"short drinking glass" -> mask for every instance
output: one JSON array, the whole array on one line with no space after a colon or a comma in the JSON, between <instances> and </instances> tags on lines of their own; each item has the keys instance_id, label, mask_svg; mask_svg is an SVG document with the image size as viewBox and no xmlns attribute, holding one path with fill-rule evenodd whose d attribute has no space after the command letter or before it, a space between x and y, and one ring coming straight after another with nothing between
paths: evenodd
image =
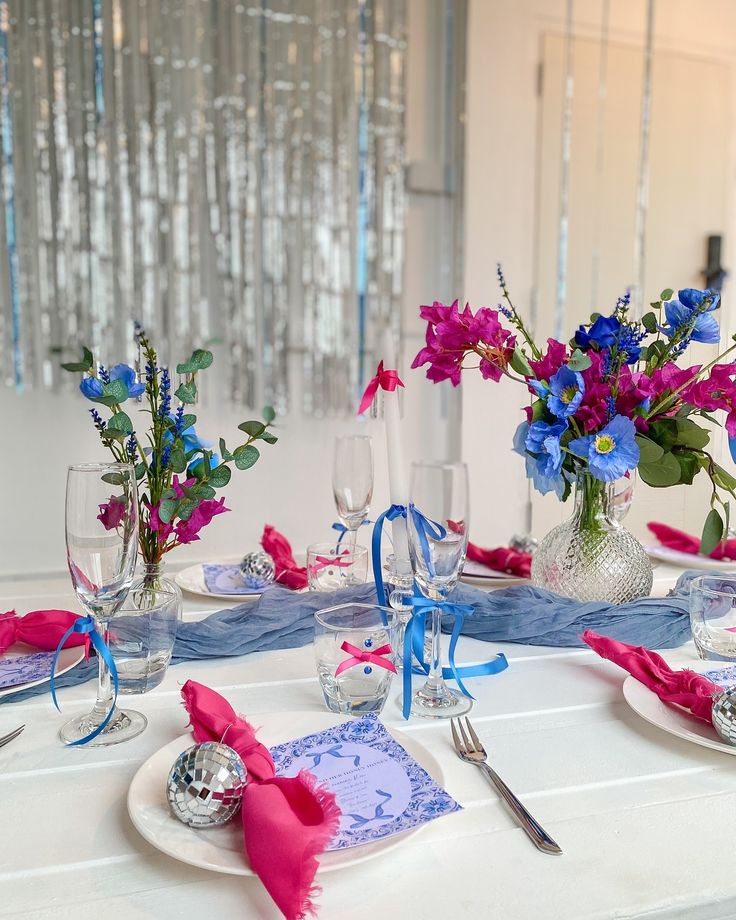
<instances>
[{"instance_id":1,"label":"short drinking glass","mask_svg":"<svg viewBox=\"0 0 736 920\"><path fill-rule=\"evenodd\" d=\"M180 617L181 597L173 590L162 587L156 588L132 587L127 597L110 622L109 633L109 643L118 673L120 693L141 694L153 689L161 683L170 662Z\"/></svg>"},{"instance_id":2,"label":"short drinking glass","mask_svg":"<svg viewBox=\"0 0 736 920\"><path fill-rule=\"evenodd\" d=\"M320 610L315 615L315 655L319 678L327 708L334 712L353 715L381 711L386 700L395 668L394 660L398 622L396 612L388 608L364 604L346 604Z\"/></svg>"},{"instance_id":3,"label":"short drinking glass","mask_svg":"<svg viewBox=\"0 0 736 920\"><path fill-rule=\"evenodd\" d=\"M341 588L365 583L368 575L368 549L357 545L350 549L342 549L334 543L315 543L307 547L307 570L309 589L316 591L333 591Z\"/></svg>"},{"instance_id":4,"label":"short drinking glass","mask_svg":"<svg viewBox=\"0 0 736 920\"><path fill-rule=\"evenodd\" d=\"M713 575L695 577L690 584L690 618L692 635L699 655L702 659L736 662L736 577Z\"/></svg>"}]
</instances>

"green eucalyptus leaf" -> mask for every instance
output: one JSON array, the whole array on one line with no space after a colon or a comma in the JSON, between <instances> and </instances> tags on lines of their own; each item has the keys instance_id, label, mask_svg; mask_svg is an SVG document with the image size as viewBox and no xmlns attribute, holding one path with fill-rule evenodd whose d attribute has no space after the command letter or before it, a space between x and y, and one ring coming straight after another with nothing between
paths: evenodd
<instances>
[{"instance_id":1,"label":"green eucalyptus leaf","mask_svg":"<svg viewBox=\"0 0 736 920\"><path fill-rule=\"evenodd\" d=\"M124 481L124 477L119 473L107 473L101 477L103 481L112 485L118 486L122 485Z\"/></svg>"},{"instance_id":2,"label":"green eucalyptus leaf","mask_svg":"<svg viewBox=\"0 0 736 920\"><path fill-rule=\"evenodd\" d=\"M736 478L729 473L719 465L714 463L711 478L716 485L730 492L736 491Z\"/></svg>"},{"instance_id":3,"label":"green eucalyptus leaf","mask_svg":"<svg viewBox=\"0 0 736 920\"><path fill-rule=\"evenodd\" d=\"M160 504L158 514L160 520L164 523L170 523L176 513L178 502L177 500L165 499Z\"/></svg>"},{"instance_id":4,"label":"green eucalyptus leaf","mask_svg":"<svg viewBox=\"0 0 736 920\"><path fill-rule=\"evenodd\" d=\"M176 369L177 374L181 375L194 374L196 369L190 360L184 363L177 364Z\"/></svg>"},{"instance_id":5,"label":"green eucalyptus leaf","mask_svg":"<svg viewBox=\"0 0 736 920\"><path fill-rule=\"evenodd\" d=\"M677 433L677 444L686 447L701 449L707 445L710 439L710 433L691 419L683 418L676 419Z\"/></svg>"},{"instance_id":6,"label":"green eucalyptus leaf","mask_svg":"<svg viewBox=\"0 0 736 920\"><path fill-rule=\"evenodd\" d=\"M236 467L241 470L247 469L253 466L259 458L260 454L257 448L252 445L242 445L235 449L233 456Z\"/></svg>"},{"instance_id":7,"label":"green eucalyptus leaf","mask_svg":"<svg viewBox=\"0 0 736 920\"><path fill-rule=\"evenodd\" d=\"M647 332L652 333L657 332L658 321L654 312L649 312L643 316L641 321L643 326Z\"/></svg>"},{"instance_id":8,"label":"green eucalyptus leaf","mask_svg":"<svg viewBox=\"0 0 736 920\"><path fill-rule=\"evenodd\" d=\"M267 428L262 422L254 420L241 423L238 428L253 438L259 438Z\"/></svg>"},{"instance_id":9,"label":"green eucalyptus leaf","mask_svg":"<svg viewBox=\"0 0 736 920\"><path fill-rule=\"evenodd\" d=\"M680 464L672 453L665 452L659 460L653 463L639 463L638 470L643 481L650 486L660 488L672 486L680 482L681 472Z\"/></svg>"},{"instance_id":10,"label":"green eucalyptus leaf","mask_svg":"<svg viewBox=\"0 0 736 920\"><path fill-rule=\"evenodd\" d=\"M192 381L188 383L182 383L177 389L175 393L176 397L184 404L192 404L196 402L197 396L197 387L195 382Z\"/></svg>"},{"instance_id":11,"label":"green eucalyptus leaf","mask_svg":"<svg viewBox=\"0 0 736 920\"><path fill-rule=\"evenodd\" d=\"M129 435L133 430L133 426L130 418L124 411L119 411L110 418L107 426L108 430L113 429L120 431L127 435Z\"/></svg>"},{"instance_id":12,"label":"green eucalyptus leaf","mask_svg":"<svg viewBox=\"0 0 736 920\"><path fill-rule=\"evenodd\" d=\"M115 379L103 385L103 392L104 396L112 398L114 403L120 404L126 401L129 395L128 387L122 379Z\"/></svg>"},{"instance_id":13,"label":"green eucalyptus leaf","mask_svg":"<svg viewBox=\"0 0 736 920\"><path fill-rule=\"evenodd\" d=\"M674 455L680 467L681 474L679 482L685 484L692 484L694 477L700 470L700 466L697 455L687 452L678 452Z\"/></svg>"},{"instance_id":14,"label":"green eucalyptus leaf","mask_svg":"<svg viewBox=\"0 0 736 920\"><path fill-rule=\"evenodd\" d=\"M185 498L179 502L177 509L177 516L183 521L188 521L199 502L194 499Z\"/></svg>"},{"instance_id":15,"label":"green eucalyptus leaf","mask_svg":"<svg viewBox=\"0 0 736 920\"><path fill-rule=\"evenodd\" d=\"M183 414L182 419L182 430L185 431L189 428L195 425L197 419L196 415L192 414Z\"/></svg>"},{"instance_id":16,"label":"green eucalyptus leaf","mask_svg":"<svg viewBox=\"0 0 736 920\"><path fill-rule=\"evenodd\" d=\"M222 488L229 483L231 476L231 471L229 467L223 464L222 464L211 471L207 481L212 486L216 488Z\"/></svg>"},{"instance_id":17,"label":"green eucalyptus leaf","mask_svg":"<svg viewBox=\"0 0 736 920\"><path fill-rule=\"evenodd\" d=\"M531 405L532 413L532 422L540 420L544 417L546 408L545 401L538 399L533 401Z\"/></svg>"},{"instance_id":18,"label":"green eucalyptus leaf","mask_svg":"<svg viewBox=\"0 0 736 920\"><path fill-rule=\"evenodd\" d=\"M518 373L525 377L533 377L533 372L526 356L518 345L515 348L510 361L511 367Z\"/></svg>"},{"instance_id":19,"label":"green eucalyptus leaf","mask_svg":"<svg viewBox=\"0 0 736 920\"><path fill-rule=\"evenodd\" d=\"M567 362L567 366L573 371L580 372L589 368L592 363L592 359L586 354L579 349L575 349Z\"/></svg>"},{"instance_id":20,"label":"green eucalyptus leaf","mask_svg":"<svg viewBox=\"0 0 736 920\"><path fill-rule=\"evenodd\" d=\"M660 300L662 302L671 300L673 296L673 289L667 288L661 292L660 296Z\"/></svg>"},{"instance_id":21,"label":"green eucalyptus leaf","mask_svg":"<svg viewBox=\"0 0 736 920\"><path fill-rule=\"evenodd\" d=\"M127 434L124 432L108 426L105 430L100 433L101 439L104 441L114 441L122 443L126 440Z\"/></svg>"},{"instance_id":22,"label":"green eucalyptus leaf","mask_svg":"<svg viewBox=\"0 0 736 920\"><path fill-rule=\"evenodd\" d=\"M663 451L668 451L678 442L678 424L675 419L665 418L652 423L649 430L649 437L662 447Z\"/></svg>"},{"instance_id":23,"label":"green eucalyptus leaf","mask_svg":"<svg viewBox=\"0 0 736 920\"><path fill-rule=\"evenodd\" d=\"M724 523L719 513L716 509L711 509L706 518L701 538L699 552L704 555L709 555L719 544L723 536L724 530Z\"/></svg>"},{"instance_id":24,"label":"green eucalyptus leaf","mask_svg":"<svg viewBox=\"0 0 736 920\"><path fill-rule=\"evenodd\" d=\"M278 437L267 431L260 436L260 440L261 440L269 444L274 444L278 442Z\"/></svg>"},{"instance_id":25,"label":"green eucalyptus leaf","mask_svg":"<svg viewBox=\"0 0 736 920\"><path fill-rule=\"evenodd\" d=\"M146 469L144 464L145 463L141 462L135 465L135 477L137 481L142 480L146 474Z\"/></svg>"},{"instance_id":26,"label":"green eucalyptus leaf","mask_svg":"<svg viewBox=\"0 0 736 920\"><path fill-rule=\"evenodd\" d=\"M270 405L263 407L262 414L264 419L267 424L271 423L275 420L276 416L275 410Z\"/></svg>"},{"instance_id":27,"label":"green eucalyptus leaf","mask_svg":"<svg viewBox=\"0 0 736 920\"><path fill-rule=\"evenodd\" d=\"M181 447L174 447L172 450L170 455L169 466L173 473L180 474L186 470L187 463L184 451Z\"/></svg>"},{"instance_id":28,"label":"green eucalyptus leaf","mask_svg":"<svg viewBox=\"0 0 736 920\"><path fill-rule=\"evenodd\" d=\"M657 462L663 456L664 452L663 448L658 444L649 438L638 433L635 438L640 450L640 463L648 464Z\"/></svg>"},{"instance_id":29,"label":"green eucalyptus leaf","mask_svg":"<svg viewBox=\"0 0 736 920\"><path fill-rule=\"evenodd\" d=\"M206 482L199 482L190 490L192 497L200 500L210 499L214 498L216 493L214 488Z\"/></svg>"},{"instance_id":30,"label":"green eucalyptus leaf","mask_svg":"<svg viewBox=\"0 0 736 920\"><path fill-rule=\"evenodd\" d=\"M85 372L89 369L87 367L84 363L78 362L68 362L61 364L61 368L67 371L72 372Z\"/></svg>"},{"instance_id":31,"label":"green eucalyptus leaf","mask_svg":"<svg viewBox=\"0 0 736 920\"><path fill-rule=\"evenodd\" d=\"M212 365L214 358L212 352L202 349L198 349L193 352L190 363L195 366L195 370L203 370L208 368Z\"/></svg>"},{"instance_id":32,"label":"green eucalyptus leaf","mask_svg":"<svg viewBox=\"0 0 736 920\"><path fill-rule=\"evenodd\" d=\"M223 460L228 461L232 460L233 456L227 447L224 438L219 438L219 444L220 454Z\"/></svg>"}]
</instances>

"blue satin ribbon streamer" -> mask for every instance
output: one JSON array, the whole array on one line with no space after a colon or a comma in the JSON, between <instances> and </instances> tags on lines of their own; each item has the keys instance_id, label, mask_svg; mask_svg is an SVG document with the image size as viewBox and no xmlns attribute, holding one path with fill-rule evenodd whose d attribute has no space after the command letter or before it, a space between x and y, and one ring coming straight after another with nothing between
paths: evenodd
<instances>
[{"instance_id":1,"label":"blue satin ribbon streamer","mask_svg":"<svg viewBox=\"0 0 736 920\"><path fill-rule=\"evenodd\" d=\"M67 639L74 632L85 634L89 634L91 642L97 653L108 666L113 683L114 693L113 701L109 711L103 721L93 732L74 742L69 742L68 746L75 746L87 743L104 731L114 712L118 694L118 675L114 660L108 647L97 630L92 616L78 618L62 637L57 648L52 661L50 680L50 689L53 702L58 711L61 711L57 699L55 689L55 672L59 655Z\"/></svg>"},{"instance_id":2,"label":"blue satin ribbon streamer","mask_svg":"<svg viewBox=\"0 0 736 920\"><path fill-rule=\"evenodd\" d=\"M340 522L335 522L330 526L340 534L336 543L336 547L338 550L348 530L346 526ZM367 518L359 526L369 525L375 523Z\"/></svg>"},{"instance_id":3,"label":"blue satin ribbon streamer","mask_svg":"<svg viewBox=\"0 0 736 920\"><path fill-rule=\"evenodd\" d=\"M412 522L417 533L422 553L426 563L429 574L433 577L435 573L434 565L432 561L431 553L429 543L429 538L436 540L443 540L447 535L446 529L440 524L429 519L412 503L409 506Z\"/></svg>"},{"instance_id":4,"label":"blue satin ribbon streamer","mask_svg":"<svg viewBox=\"0 0 736 920\"><path fill-rule=\"evenodd\" d=\"M469 698L474 699L462 681L462 677L489 676L499 673L508 667L508 662L504 654L500 653L491 661L476 665L458 667L455 663L455 651L465 617L473 615L474 607L469 605L440 602L425 597L416 590L412 602L414 608L412 618L407 622L403 651L403 717L408 720L410 714L412 694L412 673L428 675L430 669L424 658L424 640L426 629L426 614L436 608L454 617L448 656L450 668L442 668L442 678L447 679L454 679L462 693ZM412 668L412 655L419 663L416 668Z\"/></svg>"},{"instance_id":5,"label":"blue satin ribbon streamer","mask_svg":"<svg viewBox=\"0 0 736 920\"><path fill-rule=\"evenodd\" d=\"M372 563L375 586L379 605L386 606L387 602L383 578L381 562L381 543L384 521L392 521L399 517L407 518L407 510L405 506L393 504L385 511L379 515L374 524L372 536Z\"/></svg>"}]
</instances>

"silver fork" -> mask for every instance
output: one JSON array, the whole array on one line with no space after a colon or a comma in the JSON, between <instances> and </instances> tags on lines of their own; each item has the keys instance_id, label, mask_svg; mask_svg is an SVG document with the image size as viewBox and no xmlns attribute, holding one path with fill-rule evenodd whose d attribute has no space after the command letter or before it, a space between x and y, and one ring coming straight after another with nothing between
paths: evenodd
<instances>
[{"instance_id":1,"label":"silver fork","mask_svg":"<svg viewBox=\"0 0 736 920\"><path fill-rule=\"evenodd\" d=\"M14 730L5 735L0 738L0 748L12 741L20 735L25 727L25 723Z\"/></svg>"},{"instance_id":2,"label":"silver fork","mask_svg":"<svg viewBox=\"0 0 736 920\"><path fill-rule=\"evenodd\" d=\"M467 735L461 720L457 719L462 741L455 726L455 719L451 719L451 728L454 745L458 756L464 761L478 766L483 772L512 812L518 823L539 850L546 853L557 855L562 854L562 850L531 815L499 776L487 763L487 753L466 716Z\"/></svg>"}]
</instances>

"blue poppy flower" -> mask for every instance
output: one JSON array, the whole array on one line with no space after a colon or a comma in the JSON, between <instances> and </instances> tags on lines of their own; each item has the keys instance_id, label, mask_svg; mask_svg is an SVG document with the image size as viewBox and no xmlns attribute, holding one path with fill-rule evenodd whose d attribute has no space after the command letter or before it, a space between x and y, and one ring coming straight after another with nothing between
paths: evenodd
<instances>
[{"instance_id":1,"label":"blue poppy flower","mask_svg":"<svg viewBox=\"0 0 736 920\"><path fill-rule=\"evenodd\" d=\"M525 420L518 427L513 438L513 451L525 458L526 478L531 479L535 490L544 495L552 491L556 493L557 497L561 500L564 492L565 481L561 473L551 477L546 476L541 472L537 460L529 454L525 446L530 426Z\"/></svg>"},{"instance_id":2,"label":"blue poppy flower","mask_svg":"<svg viewBox=\"0 0 736 920\"><path fill-rule=\"evenodd\" d=\"M590 349L594 344L600 348L611 347L616 341L620 327L620 320L614 316L600 316L586 329L585 325L580 326L575 334L575 342L581 349Z\"/></svg>"},{"instance_id":3,"label":"blue poppy flower","mask_svg":"<svg viewBox=\"0 0 736 920\"><path fill-rule=\"evenodd\" d=\"M89 376L83 379L80 384L80 390L87 399L93 400L103 396L103 386L101 382L98 378Z\"/></svg>"},{"instance_id":4,"label":"blue poppy flower","mask_svg":"<svg viewBox=\"0 0 736 920\"><path fill-rule=\"evenodd\" d=\"M109 370L110 381L120 379L125 383L128 390L129 398L139 398L145 391L145 385L137 380L136 374L133 368L125 364L118 364Z\"/></svg>"},{"instance_id":5,"label":"blue poppy flower","mask_svg":"<svg viewBox=\"0 0 736 920\"><path fill-rule=\"evenodd\" d=\"M690 324L695 313L695 317L692 333L682 342L694 341L709 344L714 344L720 341L720 332L717 320L710 314L718 305L721 296L716 293L708 291L699 291L692 289L685 289L678 292L678 299L666 302L664 306L667 324L661 329L669 338L673 338L682 327ZM704 301L709 297L713 298L711 303L704 305Z\"/></svg>"},{"instance_id":6,"label":"blue poppy flower","mask_svg":"<svg viewBox=\"0 0 736 920\"><path fill-rule=\"evenodd\" d=\"M562 421L551 425L542 421L532 422L529 428L525 442L526 450L530 453L536 455L536 464L541 474L549 478L553 478L558 475L561 469L563 460L560 439L567 428L567 421Z\"/></svg>"},{"instance_id":7,"label":"blue poppy flower","mask_svg":"<svg viewBox=\"0 0 736 920\"><path fill-rule=\"evenodd\" d=\"M636 429L632 420L622 415L617 415L599 433L578 438L571 441L568 446L571 451L580 457L587 460L589 472L601 481L609 482L621 477L638 465L640 454L639 447L635 439Z\"/></svg>"},{"instance_id":8,"label":"blue poppy flower","mask_svg":"<svg viewBox=\"0 0 736 920\"><path fill-rule=\"evenodd\" d=\"M531 378L527 380L528 386L542 399L546 399L549 394L549 387L547 383Z\"/></svg>"},{"instance_id":9,"label":"blue poppy flower","mask_svg":"<svg viewBox=\"0 0 736 920\"><path fill-rule=\"evenodd\" d=\"M582 375L564 365L550 378L550 394L547 404L549 411L559 418L566 418L572 416L577 410L583 398L585 387Z\"/></svg>"}]
</instances>

